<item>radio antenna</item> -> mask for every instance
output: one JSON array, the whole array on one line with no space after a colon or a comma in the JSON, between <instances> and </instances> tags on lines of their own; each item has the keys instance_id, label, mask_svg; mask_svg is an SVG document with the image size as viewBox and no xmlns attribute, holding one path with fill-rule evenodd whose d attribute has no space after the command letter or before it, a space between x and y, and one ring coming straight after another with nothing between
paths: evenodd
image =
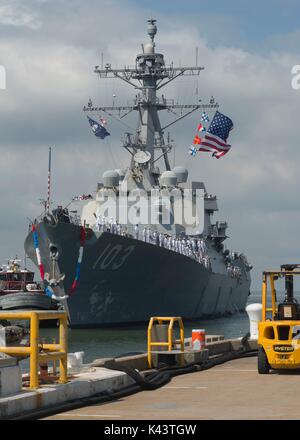
<instances>
[{"instance_id":1,"label":"radio antenna","mask_svg":"<svg viewBox=\"0 0 300 440\"><path fill-rule=\"evenodd\" d=\"M49 147L49 155L48 172L48 180L47 197L46 212L49 213L50 209L50 200L51 182L51 147Z\"/></svg>"}]
</instances>

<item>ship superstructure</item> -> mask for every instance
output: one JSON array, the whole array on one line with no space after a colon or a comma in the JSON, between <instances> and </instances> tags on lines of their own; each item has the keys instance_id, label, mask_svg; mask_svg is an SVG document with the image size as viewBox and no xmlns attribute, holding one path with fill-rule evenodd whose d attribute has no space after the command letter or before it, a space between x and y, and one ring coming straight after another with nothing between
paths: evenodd
<instances>
[{"instance_id":1,"label":"ship superstructure","mask_svg":"<svg viewBox=\"0 0 300 440\"><path fill-rule=\"evenodd\" d=\"M83 108L86 114L115 114L121 119L133 111L137 113L138 122L135 133L125 133L123 145L130 155L130 165L125 169L107 170L93 197L84 204L80 221L73 219L69 212L61 207L51 212L47 212L36 222L35 227L39 236L40 252L45 269L49 271L54 257L60 272L65 274L64 286L66 293L71 292L68 302L68 311L72 326L82 327L143 322L156 315L181 316L187 319L222 315L244 309L249 292L251 267L244 255L225 249L227 222L221 221L213 222L213 215L218 209L216 197L208 194L203 182L188 180L188 169L181 166L171 168L169 156L173 146L169 138L165 139L166 129L198 110L210 112L217 109L218 105L212 97L208 104L177 104L161 95L159 91L172 81L181 76L199 75L203 67L184 67L166 66L163 54L157 53L154 40L157 30L155 20L148 20L149 41L142 45L142 53L138 54L134 68L113 69L108 63L102 68L96 66L95 71L101 79L110 78L120 79L137 90L132 106L95 107L91 101ZM32 232L25 241L25 248L29 257L37 264ZM177 117L165 126L161 125L159 115L161 111L176 112ZM80 261L80 276L75 275L77 262Z\"/></svg>"}]
</instances>

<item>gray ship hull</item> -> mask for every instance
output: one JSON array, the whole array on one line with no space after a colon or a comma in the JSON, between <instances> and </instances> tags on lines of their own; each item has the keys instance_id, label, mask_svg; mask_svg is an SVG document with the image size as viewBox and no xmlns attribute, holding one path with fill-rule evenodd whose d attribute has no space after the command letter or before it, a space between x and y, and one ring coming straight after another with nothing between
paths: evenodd
<instances>
[{"instance_id":1,"label":"gray ship hull","mask_svg":"<svg viewBox=\"0 0 300 440\"><path fill-rule=\"evenodd\" d=\"M68 300L68 306L72 328L86 328L147 322L151 316L181 316L187 320L193 320L198 318L222 316L244 310L249 292L250 284L250 276L243 267L242 278L238 280L225 273L218 273L209 270L195 260L170 250L138 240L105 232L101 234L89 230L89 237L85 244L79 284L75 292ZM74 280L79 247L80 227L73 224L60 223L53 225L43 222L36 225L39 238L39 246L45 271L50 271L50 261L49 244L55 244L59 250L58 264L61 272L66 274L64 285L67 294ZM25 249L28 256L37 265L32 233L28 234L25 243Z\"/></svg>"}]
</instances>

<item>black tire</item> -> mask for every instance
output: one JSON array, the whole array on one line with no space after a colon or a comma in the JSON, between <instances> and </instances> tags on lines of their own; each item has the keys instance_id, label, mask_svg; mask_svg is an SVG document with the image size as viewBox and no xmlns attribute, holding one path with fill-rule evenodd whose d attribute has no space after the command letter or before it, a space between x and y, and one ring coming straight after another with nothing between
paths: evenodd
<instances>
[{"instance_id":1,"label":"black tire","mask_svg":"<svg viewBox=\"0 0 300 440\"><path fill-rule=\"evenodd\" d=\"M0 302L0 306L3 310L24 309L29 309L48 310L52 309L52 303L51 298L46 295L39 293L20 292L11 294L1 297Z\"/></svg>"},{"instance_id":2,"label":"black tire","mask_svg":"<svg viewBox=\"0 0 300 440\"><path fill-rule=\"evenodd\" d=\"M258 373L261 374L269 374L270 370L270 366L265 352L262 346L259 346L258 349Z\"/></svg>"}]
</instances>

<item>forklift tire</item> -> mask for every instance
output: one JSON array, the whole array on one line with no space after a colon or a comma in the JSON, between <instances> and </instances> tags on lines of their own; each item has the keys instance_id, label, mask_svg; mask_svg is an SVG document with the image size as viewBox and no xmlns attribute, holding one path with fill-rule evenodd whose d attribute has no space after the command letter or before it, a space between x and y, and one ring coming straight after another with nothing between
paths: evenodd
<instances>
[{"instance_id":1,"label":"forklift tire","mask_svg":"<svg viewBox=\"0 0 300 440\"><path fill-rule=\"evenodd\" d=\"M261 374L269 374L270 368L266 354L262 346L259 346L258 349L258 373Z\"/></svg>"}]
</instances>

